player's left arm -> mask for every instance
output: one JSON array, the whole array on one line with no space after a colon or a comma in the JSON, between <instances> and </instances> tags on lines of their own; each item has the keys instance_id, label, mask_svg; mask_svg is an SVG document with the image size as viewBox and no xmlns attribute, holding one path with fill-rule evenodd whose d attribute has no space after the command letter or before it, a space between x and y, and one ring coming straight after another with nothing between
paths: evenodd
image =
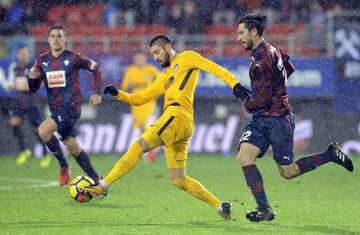
<instances>
[{"instance_id":1,"label":"player's left arm","mask_svg":"<svg viewBox=\"0 0 360 235\"><path fill-rule=\"evenodd\" d=\"M255 80L259 81L256 88L257 93L256 97L249 101L245 102L245 107L250 113L253 109L262 108L267 108L271 107L272 103L272 75L273 73L271 65L266 63L261 63L256 66L254 72L255 76Z\"/></svg>"},{"instance_id":2,"label":"player's left arm","mask_svg":"<svg viewBox=\"0 0 360 235\"><path fill-rule=\"evenodd\" d=\"M187 61L190 65L190 67L199 69L212 74L219 78L227 84L232 88L239 82L231 73L231 72L226 69L223 67L193 51L189 51L188 54L189 58Z\"/></svg>"},{"instance_id":3,"label":"player's left arm","mask_svg":"<svg viewBox=\"0 0 360 235\"><path fill-rule=\"evenodd\" d=\"M76 55L78 56L79 64L81 69L85 69L93 73L94 79L94 94L90 96L89 102L92 107L96 107L98 105L102 102L101 94L102 86L102 81L100 69L98 63L84 55L83 55L79 53Z\"/></svg>"},{"instance_id":4,"label":"player's left arm","mask_svg":"<svg viewBox=\"0 0 360 235\"><path fill-rule=\"evenodd\" d=\"M287 74L287 78L289 78L291 74L295 71L295 67L291 61L290 60L290 56L289 56L280 49L281 56L283 63L283 65L285 69Z\"/></svg>"}]
</instances>

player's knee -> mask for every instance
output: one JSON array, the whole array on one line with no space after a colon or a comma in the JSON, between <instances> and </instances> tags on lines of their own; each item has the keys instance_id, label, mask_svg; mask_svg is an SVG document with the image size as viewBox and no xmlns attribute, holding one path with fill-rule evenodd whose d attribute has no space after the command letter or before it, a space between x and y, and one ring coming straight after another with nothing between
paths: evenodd
<instances>
[{"instance_id":1,"label":"player's knee","mask_svg":"<svg viewBox=\"0 0 360 235\"><path fill-rule=\"evenodd\" d=\"M69 154L75 157L79 155L81 152L81 148L78 146L67 146L67 151L68 149Z\"/></svg>"},{"instance_id":2,"label":"player's knee","mask_svg":"<svg viewBox=\"0 0 360 235\"><path fill-rule=\"evenodd\" d=\"M16 117L11 117L10 121L10 125L14 127L15 126L20 126L21 124L21 119Z\"/></svg>"},{"instance_id":3,"label":"player's knee","mask_svg":"<svg viewBox=\"0 0 360 235\"><path fill-rule=\"evenodd\" d=\"M46 143L47 142L51 139L52 135L48 133L48 131L42 128L39 128L38 130L38 134L42 140Z\"/></svg>"},{"instance_id":4,"label":"player's knee","mask_svg":"<svg viewBox=\"0 0 360 235\"><path fill-rule=\"evenodd\" d=\"M74 156L74 157L78 156L81 152L81 149L79 144L73 140L67 139L64 142L64 143L70 155Z\"/></svg>"},{"instance_id":5,"label":"player's knee","mask_svg":"<svg viewBox=\"0 0 360 235\"><path fill-rule=\"evenodd\" d=\"M297 176L292 172L294 171L290 170L280 169L280 174L284 179L288 179L289 180L294 178Z\"/></svg>"},{"instance_id":6,"label":"player's knee","mask_svg":"<svg viewBox=\"0 0 360 235\"><path fill-rule=\"evenodd\" d=\"M241 167L242 165L242 167L245 166L249 165L254 164L254 162L247 158L246 157L246 156L239 154L237 156L237 160Z\"/></svg>"},{"instance_id":7,"label":"player's knee","mask_svg":"<svg viewBox=\"0 0 360 235\"><path fill-rule=\"evenodd\" d=\"M176 178L178 179L171 180L171 184L180 189L184 189L185 185L185 177L180 177L182 178Z\"/></svg>"}]
</instances>

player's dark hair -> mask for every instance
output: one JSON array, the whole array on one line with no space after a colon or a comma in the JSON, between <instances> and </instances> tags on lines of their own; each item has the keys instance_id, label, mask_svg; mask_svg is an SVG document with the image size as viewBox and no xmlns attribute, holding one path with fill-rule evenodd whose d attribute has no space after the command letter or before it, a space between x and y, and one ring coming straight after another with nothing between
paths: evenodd
<instances>
[{"instance_id":1,"label":"player's dark hair","mask_svg":"<svg viewBox=\"0 0 360 235\"><path fill-rule=\"evenodd\" d=\"M64 31L64 27L59 23L57 23L55 24L50 27L49 26L48 32L48 36L50 34L51 30L56 29Z\"/></svg>"},{"instance_id":2,"label":"player's dark hair","mask_svg":"<svg viewBox=\"0 0 360 235\"><path fill-rule=\"evenodd\" d=\"M24 44L22 43L17 47L17 51L19 51L19 50L27 48L28 47Z\"/></svg>"},{"instance_id":3,"label":"player's dark hair","mask_svg":"<svg viewBox=\"0 0 360 235\"><path fill-rule=\"evenodd\" d=\"M254 28L256 28L259 35L260 36L262 36L265 29L266 24L267 20L266 16L260 13L255 13L251 14L247 14L238 18L238 24L244 23L246 28L250 31L251 30Z\"/></svg>"},{"instance_id":4,"label":"player's dark hair","mask_svg":"<svg viewBox=\"0 0 360 235\"><path fill-rule=\"evenodd\" d=\"M171 46L173 46L173 42L168 36L164 35L159 35L155 37L149 42L149 47L153 46L154 44L162 46L165 46L167 44L171 44Z\"/></svg>"}]
</instances>

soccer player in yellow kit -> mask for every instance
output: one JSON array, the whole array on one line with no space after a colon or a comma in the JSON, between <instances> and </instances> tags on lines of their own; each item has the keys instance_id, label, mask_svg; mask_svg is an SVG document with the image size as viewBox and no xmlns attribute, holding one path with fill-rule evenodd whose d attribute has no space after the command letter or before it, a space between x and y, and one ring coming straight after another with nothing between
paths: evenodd
<instances>
[{"instance_id":1,"label":"soccer player in yellow kit","mask_svg":"<svg viewBox=\"0 0 360 235\"><path fill-rule=\"evenodd\" d=\"M141 52L136 52L133 58L133 64L128 67L125 72L124 77L120 86L122 90L127 91L131 90L133 94L141 91L145 89L152 84L153 81L157 78L160 73L156 66L146 63L146 59L145 54ZM140 128L144 132L147 126L147 123L150 117L154 113L156 106L156 99L152 99L146 103L139 106L131 106L131 110L133 117L133 128ZM152 162L156 160L156 150L152 150L148 152L146 159L147 162Z\"/></svg>"},{"instance_id":2,"label":"soccer player in yellow kit","mask_svg":"<svg viewBox=\"0 0 360 235\"><path fill-rule=\"evenodd\" d=\"M194 130L193 105L194 93L198 78L199 71L203 70L217 76L233 88L233 94L244 101L250 100L250 92L245 88L239 84L237 80L230 72L219 65L205 58L193 51L185 51L179 54L174 50L172 40L164 35L159 35L151 40L149 46L150 52L153 57L162 67L167 68L158 77L151 86L140 92L130 94L117 89L114 85L107 86L104 90L104 94L109 94L115 96L118 100L131 105L141 105L161 95L164 95L164 111L161 117L145 130L138 140L133 143L119 161L115 165L108 175L95 186L91 186L82 188L96 196L105 196L110 185L133 169L144 153L159 146L165 146L165 155L171 183L175 186L187 192L193 196L207 203L215 209L225 219L231 219L231 204L227 202L222 202L204 187L201 183L186 175L185 170L189 140Z\"/></svg>"}]
</instances>

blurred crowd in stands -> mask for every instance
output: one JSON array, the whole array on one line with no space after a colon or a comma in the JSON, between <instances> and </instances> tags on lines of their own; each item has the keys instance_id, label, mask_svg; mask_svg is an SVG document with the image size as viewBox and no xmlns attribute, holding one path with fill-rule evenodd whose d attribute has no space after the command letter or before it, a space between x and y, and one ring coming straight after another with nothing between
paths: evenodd
<instances>
[{"instance_id":1,"label":"blurred crowd in stands","mask_svg":"<svg viewBox=\"0 0 360 235\"><path fill-rule=\"evenodd\" d=\"M66 29L73 27L79 30L78 26L99 26L98 34L124 26L129 30L136 28L140 32L144 26L144 34L150 25L157 25L159 33L165 28L167 33L173 33L191 35L209 33L209 27L220 25L233 26L239 16L245 13L261 11L267 15L269 25L307 25L307 29L316 33L310 34L310 41L318 41L317 35L326 34L326 14L331 11L338 12L349 9L360 9L360 0L354 0L227 0L112 0L108 1L94 0L90 1L80 0L56 0L52 1L44 0L0 0L0 36L25 35L38 35L47 31L36 29L38 25L48 26L54 23L60 22L64 24Z\"/></svg>"},{"instance_id":2,"label":"blurred crowd in stands","mask_svg":"<svg viewBox=\"0 0 360 235\"><path fill-rule=\"evenodd\" d=\"M360 9L360 1L356 0L239 0L137 0L84 1L66 0L57 0L53 1L41 0L0 0L0 21L1 26L0 34L5 36L16 34L29 33L33 25L43 22L46 23L55 23L53 21L69 21L63 23L78 24L94 23L86 21L89 19L84 19L85 9L94 4L95 8L91 10L98 16L89 21L97 21L111 28L117 25L125 25L128 27L133 27L137 24L143 24L150 25L154 23L164 24L169 27L177 33L190 34L201 34L205 26L213 24L227 24L231 25L235 23L238 16L244 13L249 12L261 11L268 15L268 24L285 23L293 24L314 22L317 24L324 24L325 16L327 11L340 11L344 9Z\"/></svg>"}]
</instances>

